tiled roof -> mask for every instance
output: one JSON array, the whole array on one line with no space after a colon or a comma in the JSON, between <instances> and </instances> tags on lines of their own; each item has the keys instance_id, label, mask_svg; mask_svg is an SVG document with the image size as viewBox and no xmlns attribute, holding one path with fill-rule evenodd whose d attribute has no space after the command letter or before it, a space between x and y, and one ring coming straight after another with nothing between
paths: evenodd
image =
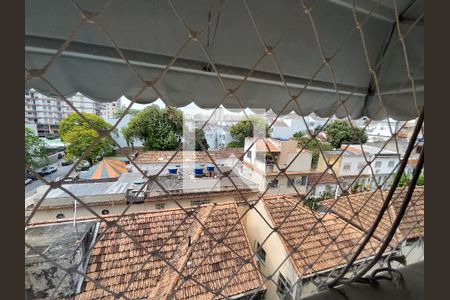
<instances>
[{"instance_id":1,"label":"tiled roof","mask_svg":"<svg viewBox=\"0 0 450 300\"><path fill-rule=\"evenodd\" d=\"M292 249L298 247L296 252L291 257L299 276L303 276L321 271L325 271L337 266L344 266L356 249L356 245L362 242L364 234L363 232L332 213L325 213L314 212L300 204L294 210L294 205L299 201L287 196L280 196L278 197L267 197L262 200L270 216L274 226L278 227L281 239L286 248L287 253L291 253ZM359 257L359 259L373 255L375 250L379 248L380 242L375 239L370 239L369 244ZM288 213L293 209L292 214ZM317 221L322 218L321 222ZM285 222L284 220L289 214Z\"/></svg>"},{"instance_id":2,"label":"tiled roof","mask_svg":"<svg viewBox=\"0 0 450 300\"><path fill-rule=\"evenodd\" d=\"M404 237L408 239L422 237L424 236L424 187L416 187L406 211L399 226L400 231ZM393 208L397 214L400 210L401 204L404 197L398 197L393 203Z\"/></svg>"},{"instance_id":3,"label":"tiled roof","mask_svg":"<svg viewBox=\"0 0 450 300\"><path fill-rule=\"evenodd\" d=\"M168 162L172 157L175 153L175 151L148 151L138 156L139 157L134 161L138 164L164 164ZM171 164L180 164L184 162L207 163L213 163L205 151L179 151L171 161ZM243 156L244 152L243 148L231 148L233 149L219 150L212 150L208 152L212 158L217 162L217 160L225 160L234 155L236 158L240 158Z\"/></svg>"},{"instance_id":4,"label":"tiled roof","mask_svg":"<svg viewBox=\"0 0 450 300\"><path fill-rule=\"evenodd\" d=\"M320 203L329 208L339 216L350 222L357 227L365 231L369 230L382 206L385 198L389 192L385 191L382 194L379 190L375 192L366 192L342 196L337 199L327 200ZM396 217L396 211L395 207L401 205L405 191L397 190L393 196L394 202L388 209L374 233L374 237L383 241ZM420 203L415 205L413 200L410 204L409 213L406 214L400 224L400 229L393 241L392 246L395 246L399 241L401 237L400 233L405 233L407 229L408 231L413 229L407 227L411 225L413 217L415 220L414 212L414 208L423 214L423 199L422 202L422 207L420 210ZM423 192L422 188L417 187L413 195L413 199L419 197ZM414 206L413 210L410 206Z\"/></svg>"},{"instance_id":5,"label":"tiled roof","mask_svg":"<svg viewBox=\"0 0 450 300\"><path fill-rule=\"evenodd\" d=\"M270 138L263 138L265 139L260 138L252 145L251 150L254 151L262 152L280 152L280 148L272 142ZM250 138L252 139L249 139L252 144L255 138Z\"/></svg>"},{"instance_id":6,"label":"tiled roof","mask_svg":"<svg viewBox=\"0 0 450 300\"><path fill-rule=\"evenodd\" d=\"M132 299L165 299L175 290L175 299L209 299L214 296L192 280L185 281L161 259L148 254L162 247L160 254L181 272L186 275L191 274L192 278L214 290L224 288L223 295L231 296L261 288L263 284L258 272L249 262L239 269L243 262L230 248L234 250L242 259L250 258L252 254L246 234L239 220L236 204L211 204L194 211L195 215L215 238L219 239L231 230L228 236L220 246L215 247L215 242L204 230L192 216L188 217L181 209L176 209L125 215L118 223L145 248L146 252L115 227L109 229L94 247L88 267L87 274L104 286L117 293L124 291L130 282L133 274L139 272L124 295ZM88 280L85 290L76 299L115 299L112 295ZM102 223L99 233L104 230L106 224ZM200 267L192 274L196 267Z\"/></svg>"},{"instance_id":7,"label":"tiled roof","mask_svg":"<svg viewBox=\"0 0 450 300\"><path fill-rule=\"evenodd\" d=\"M333 175L335 174L330 174L327 172L324 173L322 177L322 172L315 172L313 173L309 173L308 176L308 183L307 181L308 186L313 186L317 184L337 184L337 181L335 176Z\"/></svg>"}]
</instances>

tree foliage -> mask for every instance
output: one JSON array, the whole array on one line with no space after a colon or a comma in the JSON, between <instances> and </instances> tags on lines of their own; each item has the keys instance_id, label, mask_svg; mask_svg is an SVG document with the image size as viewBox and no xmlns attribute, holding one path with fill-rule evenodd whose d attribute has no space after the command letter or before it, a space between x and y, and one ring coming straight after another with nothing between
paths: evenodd
<instances>
[{"instance_id":1,"label":"tree foliage","mask_svg":"<svg viewBox=\"0 0 450 300\"><path fill-rule=\"evenodd\" d=\"M244 147L246 137L254 137L255 133L259 135L269 136L268 129L268 125L262 117L254 115L255 116L249 116L248 119L239 122L231 126L230 133L234 141L229 143L227 147L233 148Z\"/></svg>"},{"instance_id":2,"label":"tree foliage","mask_svg":"<svg viewBox=\"0 0 450 300\"><path fill-rule=\"evenodd\" d=\"M325 131L327 135L327 139L332 146L336 148L340 148L342 144L364 144L367 140L367 135L365 132L365 130L357 127L351 127L349 123L343 120L337 120L325 126Z\"/></svg>"},{"instance_id":3,"label":"tree foliage","mask_svg":"<svg viewBox=\"0 0 450 300\"><path fill-rule=\"evenodd\" d=\"M60 121L59 127L59 131L61 139L67 146L66 151L68 158L77 158L82 156L85 151L89 148L92 143L95 143L95 145L85 159L92 165L97 157L102 157L110 154L113 152L114 148L112 141L105 137L101 138L94 127L100 130L110 130L112 126L97 115L86 113L81 114L92 123L92 125L87 122L77 113L72 113ZM117 130L112 133L117 134Z\"/></svg>"},{"instance_id":4,"label":"tree foliage","mask_svg":"<svg viewBox=\"0 0 450 300\"><path fill-rule=\"evenodd\" d=\"M301 133L302 132L298 132L293 135L294 137L298 142L298 147L303 148L312 152L312 165L316 165L318 162L320 154L320 149L323 151L332 150L333 146L328 143L323 143L315 139Z\"/></svg>"},{"instance_id":5,"label":"tree foliage","mask_svg":"<svg viewBox=\"0 0 450 300\"><path fill-rule=\"evenodd\" d=\"M232 141L230 141L227 146L227 148L241 148L244 146L242 145L238 142L234 140Z\"/></svg>"},{"instance_id":6,"label":"tree foliage","mask_svg":"<svg viewBox=\"0 0 450 300\"><path fill-rule=\"evenodd\" d=\"M136 114L130 121L126 127L121 130L128 145L129 146L134 147L134 142L139 140L143 143L144 149L148 151L155 150L175 150L180 148L183 134L183 115L180 110L171 108L160 108L156 105L151 105Z\"/></svg>"},{"instance_id":7,"label":"tree foliage","mask_svg":"<svg viewBox=\"0 0 450 300\"><path fill-rule=\"evenodd\" d=\"M196 130L195 128L195 151L199 151L208 150L209 148L209 146L206 139L204 131L201 129L197 128Z\"/></svg>"},{"instance_id":8,"label":"tree foliage","mask_svg":"<svg viewBox=\"0 0 450 300\"><path fill-rule=\"evenodd\" d=\"M423 174L419 176L416 184L418 186L424 186L424 174Z\"/></svg>"},{"instance_id":9,"label":"tree foliage","mask_svg":"<svg viewBox=\"0 0 450 300\"><path fill-rule=\"evenodd\" d=\"M47 153L45 149L45 143L36 135L34 133L30 128L25 127L25 165L32 168L37 168L46 163L48 158Z\"/></svg>"},{"instance_id":10,"label":"tree foliage","mask_svg":"<svg viewBox=\"0 0 450 300\"><path fill-rule=\"evenodd\" d=\"M186 132L185 138L184 141L184 145L183 145L185 150L190 150L201 151L208 150L209 146L206 139L205 134L203 130L199 128L195 128L195 133L190 132L190 131Z\"/></svg>"},{"instance_id":11,"label":"tree foliage","mask_svg":"<svg viewBox=\"0 0 450 300\"><path fill-rule=\"evenodd\" d=\"M405 173L403 173L401 177L399 182L398 187L403 187L408 185L411 179L411 177ZM418 178L416 184L416 186L424 186L424 174L421 174Z\"/></svg>"},{"instance_id":12,"label":"tree foliage","mask_svg":"<svg viewBox=\"0 0 450 300\"><path fill-rule=\"evenodd\" d=\"M120 108L119 106L113 114L114 118L120 118L124 113L127 107L125 106L121 106ZM130 108L130 109L127 113L133 116L137 114L141 110Z\"/></svg>"}]
</instances>

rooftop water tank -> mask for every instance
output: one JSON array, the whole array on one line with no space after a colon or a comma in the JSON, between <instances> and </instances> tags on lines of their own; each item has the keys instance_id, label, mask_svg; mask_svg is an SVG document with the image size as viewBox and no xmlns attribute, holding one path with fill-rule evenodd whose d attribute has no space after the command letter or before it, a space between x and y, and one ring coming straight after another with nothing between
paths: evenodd
<instances>
[{"instance_id":1,"label":"rooftop water tank","mask_svg":"<svg viewBox=\"0 0 450 300\"><path fill-rule=\"evenodd\" d=\"M177 170L179 170L175 167L168 167L168 170L169 174L177 174Z\"/></svg>"},{"instance_id":2,"label":"rooftop water tank","mask_svg":"<svg viewBox=\"0 0 450 300\"><path fill-rule=\"evenodd\" d=\"M199 177L203 176L203 167L197 166L194 169L194 173L197 178L197 176Z\"/></svg>"},{"instance_id":3,"label":"rooftop water tank","mask_svg":"<svg viewBox=\"0 0 450 300\"><path fill-rule=\"evenodd\" d=\"M210 172L214 172L214 170L215 166L212 164L208 164L207 167L207 171Z\"/></svg>"}]
</instances>

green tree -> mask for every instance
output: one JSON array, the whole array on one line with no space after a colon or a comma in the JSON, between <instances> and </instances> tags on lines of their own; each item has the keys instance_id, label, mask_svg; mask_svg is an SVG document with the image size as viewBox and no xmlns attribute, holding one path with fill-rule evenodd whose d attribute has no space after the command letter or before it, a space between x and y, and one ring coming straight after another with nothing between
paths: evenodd
<instances>
[{"instance_id":1,"label":"green tree","mask_svg":"<svg viewBox=\"0 0 450 300\"><path fill-rule=\"evenodd\" d=\"M46 163L48 159L47 152L45 148L45 143L36 135L34 133L30 128L25 127L25 165L32 168L37 168L41 166Z\"/></svg>"},{"instance_id":2,"label":"green tree","mask_svg":"<svg viewBox=\"0 0 450 300\"><path fill-rule=\"evenodd\" d=\"M96 157L100 156L101 157L111 154L114 149L113 142L109 139L105 137L101 138L95 129L102 130L110 130L112 126L101 118L95 115L87 113L81 113L85 118L89 120L92 125L87 122L77 113L72 113L60 121L59 126L59 130L61 139L67 146L66 151L68 158L77 158L82 156L85 151L89 148L92 143L96 144L86 157L86 159L92 166L95 161ZM114 130L113 135L117 135L117 130Z\"/></svg>"},{"instance_id":3,"label":"green tree","mask_svg":"<svg viewBox=\"0 0 450 300\"><path fill-rule=\"evenodd\" d=\"M304 132L300 131L298 132L297 132L293 134L293 138L298 140L302 138L304 136Z\"/></svg>"},{"instance_id":4,"label":"green tree","mask_svg":"<svg viewBox=\"0 0 450 300\"><path fill-rule=\"evenodd\" d=\"M410 178L406 173L403 173L399 181L398 186L399 187L403 187L409 184Z\"/></svg>"},{"instance_id":5,"label":"green tree","mask_svg":"<svg viewBox=\"0 0 450 300\"><path fill-rule=\"evenodd\" d=\"M295 135L298 133L294 134L294 139L298 140L298 145L301 149L303 147L307 150L308 150L312 152L312 165L316 165L318 162L320 154L320 149L323 151L332 150L333 146L327 143L322 143L317 140L305 135L302 135L299 137Z\"/></svg>"},{"instance_id":6,"label":"green tree","mask_svg":"<svg viewBox=\"0 0 450 300\"><path fill-rule=\"evenodd\" d=\"M399 182L398 187L403 187L408 185L411 179L412 178L405 173L403 173L401 177ZM424 186L424 174L423 174L419 176L416 183L416 186Z\"/></svg>"},{"instance_id":7,"label":"green tree","mask_svg":"<svg viewBox=\"0 0 450 300\"><path fill-rule=\"evenodd\" d=\"M128 145L134 148L134 142L140 140L143 144L145 150L175 150L180 148L183 131L183 114L180 110L172 108L160 108L156 105L151 105L136 114L122 131L125 139Z\"/></svg>"},{"instance_id":8,"label":"green tree","mask_svg":"<svg viewBox=\"0 0 450 300\"><path fill-rule=\"evenodd\" d=\"M124 113L127 107L125 106L121 106L120 108L119 106L113 114L113 117L116 118L120 118ZM131 108L130 109L128 112L128 114L133 115L133 116L137 114L140 110Z\"/></svg>"},{"instance_id":9,"label":"green tree","mask_svg":"<svg viewBox=\"0 0 450 300\"><path fill-rule=\"evenodd\" d=\"M268 125L262 117L254 115L255 116L249 116L248 119L239 122L231 126L230 133L233 139L234 139L234 143L229 142L228 147L232 148L244 147L246 137L253 137L255 132L258 133L265 133L265 136L269 136L268 129ZM232 146L234 147L230 147L230 143Z\"/></svg>"},{"instance_id":10,"label":"green tree","mask_svg":"<svg viewBox=\"0 0 450 300\"><path fill-rule=\"evenodd\" d=\"M238 142L233 140L234 141L230 141L227 146L227 148L241 148L244 146L242 145Z\"/></svg>"},{"instance_id":11,"label":"green tree","mask_svg":"<svg viewBox=\"0 0 450 300\"><path fill-rule=\"evenodd\" d=\"M419 176L416 184L418 186L424 186L424 174L423 174Z\"/></svg>"},{"instance_id":12,"label":"green tree","mask_svg":"<svg viewBox=\"0 0 450 300\"><path fill-rule=\"evenodd\" d=\"M199 151L208 150L209 148L209 146L206 139L204 131L201 129L197 128L196 130L195 128L195 151Z\"/></svg>"},{"instance_id":13,"label":"green tree","mask_svg":"<svg viewBox=\"0 0 450 300\"><path fill-rule=\"evenodd\" d=\"M342 144L364 144L367 140L367 135L363 129L356 127L351 127L349 123L343 120L337 120L325 126L325 131L327 135L328 142L335 148L340 148Z\"/></svg>"}]
</instances>

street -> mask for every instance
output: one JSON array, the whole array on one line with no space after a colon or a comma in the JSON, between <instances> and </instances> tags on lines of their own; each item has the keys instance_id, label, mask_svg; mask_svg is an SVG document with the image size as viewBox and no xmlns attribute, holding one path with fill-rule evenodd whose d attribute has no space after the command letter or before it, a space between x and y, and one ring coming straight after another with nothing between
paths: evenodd
<instances>
[{"instance_id":1,"label":"street","mask_svg":"<svg viewBox=\"0 0 450 300\"><path fill-rule=\"evenodd\" d=\"M55 179L66 174L66 172L68 172L72 166L73 165L65 166L60 166L61 162L65 159L60 159L59 161L50 165L57 167L58 169L55 173L44 176L44 179L50 181ZM35 180L25 186L25 199L26 199L35 193L37 188L42 185L45 184L40 180Z\"/></svg>"}]
</instances>

